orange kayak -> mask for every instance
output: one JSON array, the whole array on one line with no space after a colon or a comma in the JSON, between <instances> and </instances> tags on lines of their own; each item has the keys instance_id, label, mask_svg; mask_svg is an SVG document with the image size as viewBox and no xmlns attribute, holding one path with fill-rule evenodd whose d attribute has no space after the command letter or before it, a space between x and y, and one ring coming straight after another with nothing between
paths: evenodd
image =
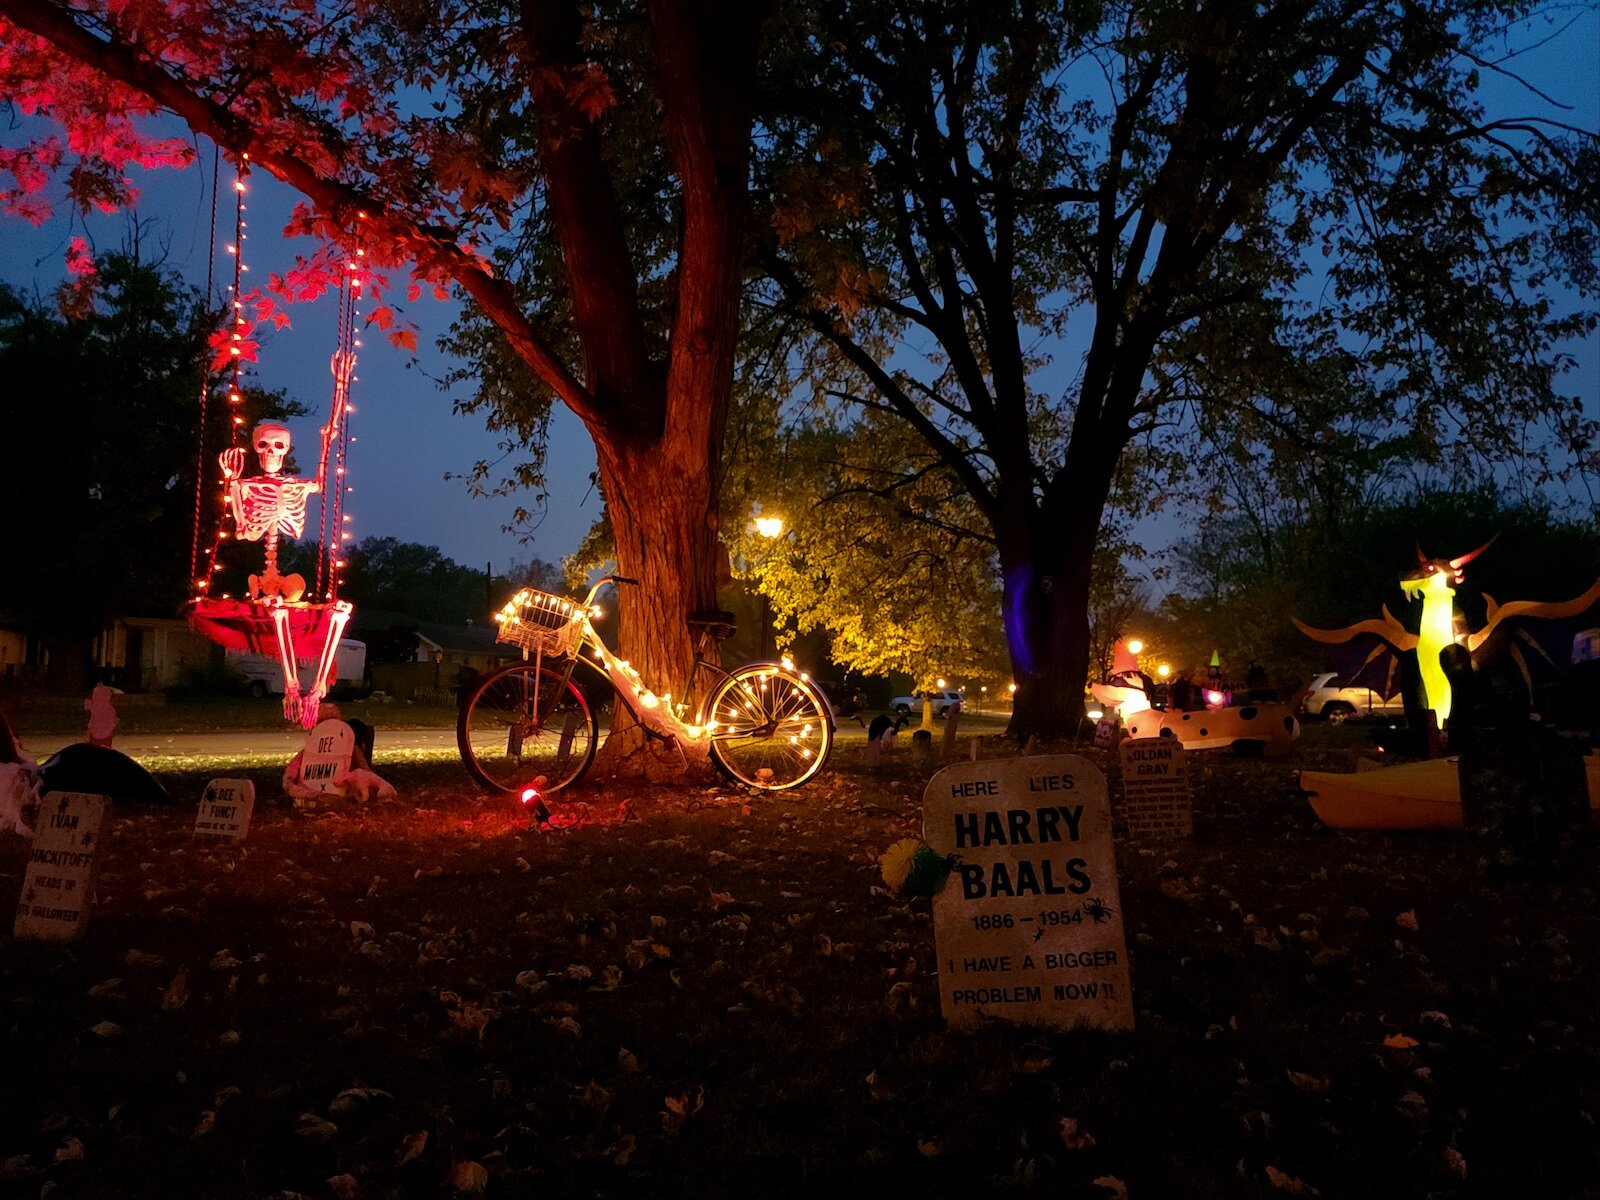
<instances>
[{"instance_id":1,"label":"orange kayak","mask_svg":"<svg viewBox=\"0 0 1600 1200\"><path fill-rule=\"evenodd\" d=\"M1302 771L1300 785L1320 821L1333 828L1411 830L1461 828L1462 820L1457 760L1449 757L1348 774Z\"/></svg>"},{"instance_id":2,"label":"orange kayak","mask_svg":"<svg viewBox=\"0 0 1600 1200\"><path fill-rule=\"evenodd\" d=\"M1459 829L1462 825L1459 777L1456 758L1446 758L1354 773L1301 772L1301 786L1318 818L1327 826L1339 829L1396 830ZM1600 816L1600 755L1592 754L1585 759L1591 813Z\"/></svg>"}]
</instances>

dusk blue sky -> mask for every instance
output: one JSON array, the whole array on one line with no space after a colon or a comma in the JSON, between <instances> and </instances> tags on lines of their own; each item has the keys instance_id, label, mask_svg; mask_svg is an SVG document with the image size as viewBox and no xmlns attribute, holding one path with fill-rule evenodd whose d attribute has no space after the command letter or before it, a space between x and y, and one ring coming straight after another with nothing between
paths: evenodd
<instances>
[{"instance_id":1,"label":"dusk blue sky","mask_svg":"<svg viewBox=\"0 0 1600 1200\"><path fill-rule=\"evenodd\" d=\"M357 539L376 533L437 546L456 561L499 570L534 555L555 562L575 548L601 508L589 482L595 454L581 426L563 406L556 405L548 464L548 511L528 544L503 531L518 501L514 498L472 498L463 482L444 477L469 472L478 459L498 459L502 453L480 417L453 415L452 398L435 383L451 366L434 344L456 313L456 304L425 300L401 307L420 332L415 359L371 329L361 352L352 421L350 527ZM1511 65L1566 109L1534 102L1520 86L1489 74L1484 91L1491 106L1550 115L1587 130L1600 127L1600 14L1593 8L1552 10L1552 20L1523 26L1508 40L1526 50ZM199 287L205 284L210 201L211 146L203 143L203 163L182 172L162 171L137 180L145 193L135 213L90 218L87 231L96 250L114 249L125 240L132 219L145 223L144 246L164 245L166 262ZM297 444L311 446L328 403L331 382L327 365L335 340L334 303L328 300L292 308L293 330L264 334L258 378L306 403L318 416L294 421ZM85 232L82 219L62 209L37 230L16 218L0 218L0 280L49 293L63 276L63 255L70 237ZM256 280L287 267L311 245L281 236L296 194L262 173L250 179L246 259ZM1600 338L1575 348L1581 365L1566 384L1591 414L1600 415ZM231 238L231 176L224 163L217 243L219 287L226 282L225 246ZM1182 531L1169 515L1140 531L1151 548L1160 548ZM1077 365L1071 341L1064 342L1051 370L1069 379ZM22 128L0 129L0 145L21 139ZM403 297L405 280L396 272L397 294Z\"/></svg>"}]
</instances>

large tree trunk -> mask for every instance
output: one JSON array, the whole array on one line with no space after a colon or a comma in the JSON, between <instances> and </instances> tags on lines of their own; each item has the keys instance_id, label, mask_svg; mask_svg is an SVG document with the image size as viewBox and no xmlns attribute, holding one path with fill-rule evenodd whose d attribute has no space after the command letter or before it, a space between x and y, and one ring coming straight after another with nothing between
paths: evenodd
<instances>
[{"instance_id":1,"label":"large tree trunk","mask_svg":"<svg viewBox=\"0 0 1600 1200\"><path fill-rule=\"evenodd\" d=\"M1081 471L1062 480L1042 505L1006 519L998 542L1003 579L1004 626L1017 686L1008 734L1022 742L1033 736L1046 740L1075 736L1081 726L1090 659L1089 604L1093 557L1109 486L1109 471Z\"/></svg>"},{"instance_id":2,"label":"large tree trunk","mask_svg":"<svg viewBox=\"0 0 1600 1200\"><path fill-rule=\"evenodd\" d=\"M1034 736L1044 740L1073 736L1082 721L1090 654L1088 618L1090 567L1095 530L1087 518L1075 516L1071 520L1076 527L1059 540L1076 544L1087 540L1088 549L1066 554L1059 545L1040 545L1033 539L1024 540L1024 553L1008 562L1002 553L1004 624L1017 689L1008 734L1020 742Z\"/></svg>"},{"instance_id":3,"label":"large tree trunk","mask_svg":"<svg viewBox=\"0 0 1600 1200\"><path fill-rule=\"evenodd\" d=\"M597 441L600 471L615 539L618 574L638 581L638 585L620 587L619 649L651 690L676 702L697 700L691 689L708 681L693 679L694 647L685 618L689 612L716 607L716 572L721 549L714 477L703 451L681 428L671 428L657 440L620 444ZM648 739L619 704L613 716L613 731L598 759L601 773L642 773L654 779L678 773L687 759L692 768L706 764L705 745L682 746L683 753Z\"/></svg>"}]
</instances>

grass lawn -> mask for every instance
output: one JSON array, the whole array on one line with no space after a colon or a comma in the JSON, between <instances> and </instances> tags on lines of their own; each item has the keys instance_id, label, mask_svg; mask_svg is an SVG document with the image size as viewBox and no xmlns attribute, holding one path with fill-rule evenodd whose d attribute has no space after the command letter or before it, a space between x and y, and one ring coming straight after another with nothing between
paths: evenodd
<instances>
[{"instance_id":1,"label":"grass lawn","mask_svg":"<svg viewBox=\"0 0 1600 1200\"><path fill-rule=\"evenodd\" d=\"M1342 835L1320 827L1294 789L1296 766L1351 768L1363 732L1313 726L1290 762L1195 755L1196 835L1187 841L1117 843L1138 1027L1129 1035L992 1025L954 1033L941 1021L929 902L888 895L876 867L885 846L918 832L921 789L934 768L903 747L875 771L848 742L820 781L795 793L750 796L722 787L595 786L565 801L562 831L530 829L507 804L471 791L456 763L379 761L399 801L298 810L276 800L280 768L213 762L161 774L177 805L115 813L88 937L72 949L1 939L0 1197L223 1197L647 1196L1254 1197L1592 1197L1600 1193L1600 1045L1596 977L1600 914L1592 856L1577 879L1481 884L1452 836ZM236 847L192 838L193 805L207 777L240 771L256 780L261 799L248 841ZM0 921L18 892L27 845L0 833Z\"/></svg>"},{"instance_id":2,"label":"grass lawn","mask_svg":"<svg viewBox=\"0 0 1600 1200\"><path fill-rule=\"evenodd\" d=\"M242 694L149 694L117 696L117 734L278 731L286 728L280 697L251 698ZM82 699L52 696L11 696L4 701L5 714L19 735L84 733L88 725ZM336 698L343 716L385 728L408 729L454 726L456 719L455 706Z\"/></svg>"}]
</instances>

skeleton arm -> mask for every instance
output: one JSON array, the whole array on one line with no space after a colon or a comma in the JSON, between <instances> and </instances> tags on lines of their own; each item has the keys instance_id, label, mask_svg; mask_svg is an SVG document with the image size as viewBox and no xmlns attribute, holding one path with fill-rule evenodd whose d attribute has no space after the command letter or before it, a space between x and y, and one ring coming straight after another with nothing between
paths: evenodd
<instances>
[{"instance_id":1,"label":"skeleton arm","mask_svg":"<svg viewBox=\"0 0 1600 1200\"><path fill-rule=\"evenodd\" d=\"M328 422L321 428L321 444L314 490L319 493L323 492L326 482L329 447L336 433L342 425L347 406L348 390L355 364L354 352L343 351L334 353L330 360L330 369L335 381L331 413Z\"/></svg>"}]
</instances>

